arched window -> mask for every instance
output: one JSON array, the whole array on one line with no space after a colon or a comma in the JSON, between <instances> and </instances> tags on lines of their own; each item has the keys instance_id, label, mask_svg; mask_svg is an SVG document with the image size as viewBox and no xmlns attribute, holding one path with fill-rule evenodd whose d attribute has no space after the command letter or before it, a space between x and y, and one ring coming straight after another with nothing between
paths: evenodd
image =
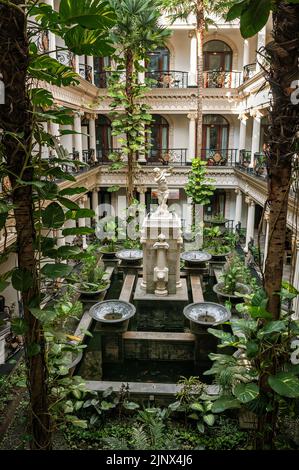
<instances>
[{"instance_id":1,"label":"arched window","mask_svg":"<svg viewBox=\"0 0 299 470\"><path fill-rule=\"evenodd\" d=\"M221 71L230 72L232 69L232 51L230 47L225 42L217 40L211 40L204 44L204 71Z\"/></svg>"},{"instance_id":2,"label":"arched window","mask_svg":"<svg viewBox=\"0 0 299 470\"><path fill-rule=\"evenodd\" d=\"M212 155L218 153L223 157L227 152L228 147L229 131L229 124L227 120L223 116L219 115L205 115L203 118L203 157L209 158Z\"/></svg>"},{"instance_id":3,"label":"arched window","mask_svg":"<svg viewBox=\"0 0 299 470\"><path fill-rule=\"evenodd\" d=\"M170 53L168 48L166 47L159 47L152 52L148 53L147 64L146 62L147 70L150 72L168 72L170 67Z\"/></svg>"},{"instance_id":4,"label":"arched window","mask_svg":"<svg viewBox=\"0 0 299 470\"><path fill-rule=\"evenodd\" d=\"M96 121L96 150L98 159L101 160L108 161L108 156L111 151L112 147L112 135L111 122L109 118L103 115L99 115Z\"/></svg>"},{"instance_id":5,"label":"arched window","mask_svg":"<svg viewBox=\"0 0 299 470\"><path fill-rule=\"evenodd\" d=\"M166 119L160 115L153 115L151 123L149 127L150 133L149 139L151 144L151 148L149 150L149 157L151 161L160 161L164 155L168 152L169 148L169 125Z\"/></svg>"}]
</instances>

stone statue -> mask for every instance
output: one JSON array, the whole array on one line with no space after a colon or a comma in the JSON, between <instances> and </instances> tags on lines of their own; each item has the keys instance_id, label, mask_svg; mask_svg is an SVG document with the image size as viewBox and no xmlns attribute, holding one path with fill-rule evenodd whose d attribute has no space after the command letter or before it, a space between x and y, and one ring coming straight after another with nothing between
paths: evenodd
<instances>
[{"instance_id":1,"label":"stone statue","mask_svg":"<svg viewBox=\"0 0 299 470\"><path fill-rule=\"evenodd\" d=\"M157 183L158 187L158 198L159 206L156 212L158 214L168 214L168 209L167 202L169 194L169 190L166 178L170 176L173 170L172 166L170 168L162 170L159 168L154 168L155 178L155 182Z\"/></svg>"}]
</instances>

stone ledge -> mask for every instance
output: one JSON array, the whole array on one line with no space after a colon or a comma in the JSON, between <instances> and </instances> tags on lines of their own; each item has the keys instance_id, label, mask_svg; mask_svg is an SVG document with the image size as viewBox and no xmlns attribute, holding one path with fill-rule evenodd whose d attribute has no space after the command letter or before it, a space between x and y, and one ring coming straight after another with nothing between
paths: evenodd
<instances>
[{"instance_id":1,"label":"stone ledge","mask_svg":"<svg viewBox=\"0 0 299 470\"><path fill-rule=\"evenodd\" d=\"M193 302L196 303L200 302L204 302L204 298L202 290L201 280L199 276L190 275L190 279L192 292Z\"/></svg>"},{"instance_id":2,"label":"stone ledge","mask_svg":"<svg viewBox=\"0 0 299 470\"><path fill-rule=\"evenodd\" d=\"M123 335L124 340L152 341L181 342L195 342L195 336L191 333L178 333L164 332L160 333L160 332L127 331Z\"/></svg>"}]
</instances>

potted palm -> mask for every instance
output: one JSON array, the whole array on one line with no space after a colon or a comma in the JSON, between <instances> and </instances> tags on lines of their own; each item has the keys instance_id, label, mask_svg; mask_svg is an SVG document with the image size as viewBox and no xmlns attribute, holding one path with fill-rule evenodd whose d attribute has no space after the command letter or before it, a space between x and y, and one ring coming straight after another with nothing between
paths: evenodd
<instances>
[{"instance_id":1,"label":"potted palm","mask_svg":"<svg viewBox=\"0 0 299 470\"><path fill-rule=\"evenodd\" d=\"M213 291L217 294L219 302L223 304L227 301L234 305L244 302L244 296L251 293L251 289L248 285L243 283L242 281L245 277L246 279L245 272L246 269L241 260L237 256L233 256L227 263L224 268L222 277L222 281L213 286Z\"/></svg>"}]
</instances>

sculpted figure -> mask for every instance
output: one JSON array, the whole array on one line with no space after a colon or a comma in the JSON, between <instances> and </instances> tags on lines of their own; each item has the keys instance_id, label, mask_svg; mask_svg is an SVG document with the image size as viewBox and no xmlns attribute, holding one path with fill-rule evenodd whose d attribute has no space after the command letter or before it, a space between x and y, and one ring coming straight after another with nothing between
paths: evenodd
<instances>
[{"instance_id":1,"label":"sculpted figure","mask_svg":"<svg viewBox=\"0 0 299 470\"><path fill-rule=\"evenodd\" d=\"M155 180L158 186L158 200L159 206L156 212L161 214L166 213L168 213L168 209L167 202L169 194L169 190L168 186L167 179L171 174L173 170L173 168L166 169L162 170L159 168L154 168Z\"/></svg>"}]
</instances>

